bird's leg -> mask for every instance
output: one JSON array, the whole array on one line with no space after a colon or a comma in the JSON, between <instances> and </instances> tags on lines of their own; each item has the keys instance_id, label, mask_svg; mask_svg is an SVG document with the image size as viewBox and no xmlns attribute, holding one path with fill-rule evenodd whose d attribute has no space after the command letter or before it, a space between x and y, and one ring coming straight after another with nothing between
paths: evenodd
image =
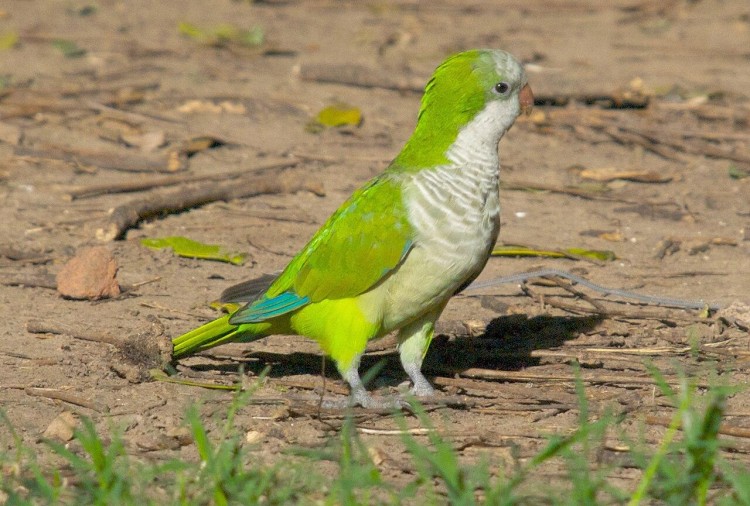
<instances>
[{"instance_id":1,"label":"bird's leg","mask_svg":"<svg viewBox=\"0 0 750 506\"><path fill-rule=\"evenodd\" d=\"M435 323L443 307L438 310L432 311L401 328L398 335L398 346L402 366L414 385L411 391L417 397L433 396L435 392L433 387L421 372L422 363L433 336Z\"/></svg>"},{"instance_id":2,"label":"bird's leg","mask_svg":"<svg viewBox=\"0 0 750 506\"><path fill-rule=\"evenodd\" d=\"M350 387L350 397L344 402L326 401L324 405L330 408L343 408L352 405L359 405L365 408L372 409L402 409L406 404L399 399L391 398L376 398L368 393L362 381L358 371L361 355L358 355L352 362L347 369L343 370L339 369L341 376L346 380Z\"/></svg>"},{"instance_id":3,"label":"bird's leg","mask_svg":"<svg viewBox=\"0 0 750 506\"><path fill-rule=\"evenodd\" d=\"M369 407L375 401L367 391L360 377L358 370L361 356L356 358L347 370L341 372L343 378L346 380L350 387L350 395L349 400L352 405L360 405L363 407Z\"/></svg>"}]
</instances>

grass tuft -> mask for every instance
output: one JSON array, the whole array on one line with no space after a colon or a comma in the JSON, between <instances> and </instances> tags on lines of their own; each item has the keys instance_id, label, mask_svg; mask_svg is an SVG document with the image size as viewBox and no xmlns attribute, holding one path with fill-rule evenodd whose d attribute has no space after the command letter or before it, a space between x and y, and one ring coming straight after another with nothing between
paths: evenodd
<instances>
[{"instance_id":1,"label":"grass tuft","mask_svg":"<svg viewBox=\"0 0 750 506\"><path fill-rule=\"evenodd\" d=\"M426 432L426 437L411 435L403 413L394 415L402 431L402 444L412 461L412 475L397 484L389 481L374 460L350 413L337 435L321 448L297 448L280 455L274 464L261 463L234 423L237 414L251 399L255 389L237 390L227 411L216 421L219 429L210 433L196 404L188 409L185 417L198 458L191 461L175 459L155 462L130 457L121 431L110 429L111 436L103 437L91 419L84 418L69 445L46 440L46 445L64 466L41 465L33 448L26 444L1 410L0 426L11 438L0 454L0 504L217 504L277 504L306 503L346 505L373 504L450 504L454 505L577 504L709 504L732 505L750 504L750 471L723 457L720 430L727 398L733 391L717 385L701 392L686 374L677 388L671 387L653 366L650 371L661 393L673 404L673 415L660 444L652 449L642 441L629 443L628 466L641 468L640 480L630 489L615 479L621 462L601 458L611 433L621 434L624 416L606 412L592 417L578 368L576 386L579 408L578 427L570 433L552 436L538 453L511 466L485 455L470 462L437 429L420 404L413 403L415 416ZM549 466L562 470L551 482ZM323 474L333 466L335 476Z\"/></svg>"}]
</instances>

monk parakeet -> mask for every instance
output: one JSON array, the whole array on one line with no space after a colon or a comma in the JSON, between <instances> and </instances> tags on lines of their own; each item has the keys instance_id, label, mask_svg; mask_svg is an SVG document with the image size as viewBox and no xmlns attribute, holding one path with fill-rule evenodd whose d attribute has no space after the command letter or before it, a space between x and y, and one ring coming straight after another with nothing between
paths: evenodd
<instances>
[{"instance_id":1,"label":"monk parakeet","mask_svg":"<svg viewBox=\"0 0 750 506\"><path fill-rule=\"evenodd\" d=\"M500 50L471 50L448 57L435 71L424 91L415 131L386 170L359 189L336 211L262 293L254 293L259 283L247 282L228 289L222 296L222 301L247 303L235 312L208 323L173 340L175 359L231 341L248 342L273 334L299 334L314 339L334 362L351 389L351 402L367 407L390 405L367 394L357 369L368 341L397 330L398 348L403 368L413 383L412 393L419 397L435 393L420 369L433 335L434 325L450 298L471 283L484 268L499 231L499 167L498 142L521 112L529 112L534 99L522 66L512 55Z\"/></svg>"}]
</instances>

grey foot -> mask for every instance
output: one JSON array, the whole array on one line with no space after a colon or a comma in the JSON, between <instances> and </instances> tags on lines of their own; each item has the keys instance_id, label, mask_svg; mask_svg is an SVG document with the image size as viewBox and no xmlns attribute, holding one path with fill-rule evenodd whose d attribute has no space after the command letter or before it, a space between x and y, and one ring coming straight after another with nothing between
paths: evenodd
<instances>
[{"instance_id":1,"label":"grey foot","mask_svg":"<svg viewBox=\"0 0 750 506\"><path fill-rule=\"evenodd\" d=\"M366 409L399 410L409 408L409 403L404 399L393 397L374 397L366 392L357 392L346 398L340 399L323 399L322 407L326 409L344 409L355 406L360 406Z\"/></svg>"},{"instance_id":2,"label":"grey foot","mask_svg":"<svg viewBox=\"0 0 750 506\"><path fill-rule=\"evenodd\" d=\"M413 387L410 389L410 393L416 397L421 397L419 398L427 397L431 397L435 395L435 390L427 380L422 376L422 381L414 383Z\"/></svg>"},{"instance_id":3,"label":"grey foot","mask_svg":"<svg viewBox=\"0 0 750 506\"><path fill-rule=\"evenodd\" d=\"M435 395L435 390L430 383L421 372L421 364L415 363L407 363L409 362L403 364L404 369L411 380L413 385L409 392L416 397L430 397Z\"/></svg>"}]
</instances>

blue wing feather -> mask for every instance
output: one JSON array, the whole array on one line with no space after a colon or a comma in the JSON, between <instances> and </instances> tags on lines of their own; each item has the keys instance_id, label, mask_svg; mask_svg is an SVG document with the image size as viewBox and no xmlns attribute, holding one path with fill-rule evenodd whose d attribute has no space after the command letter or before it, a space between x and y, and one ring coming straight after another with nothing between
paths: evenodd
<instances>
[{"instance_id":1,"label":"blue wing feather","mask_svg":"<svg viewBox=\"0 0 750 506\"><path fill-rule=\"evenodd\" d=\"M237 325L243 323L257 323L292 311L309 303L310 299L306 296L302 297L292 292L286 292L272 298L264 298L259 300L240 311L237 312L230 318L229 323Z\"/></svg>"}]
</instances>

